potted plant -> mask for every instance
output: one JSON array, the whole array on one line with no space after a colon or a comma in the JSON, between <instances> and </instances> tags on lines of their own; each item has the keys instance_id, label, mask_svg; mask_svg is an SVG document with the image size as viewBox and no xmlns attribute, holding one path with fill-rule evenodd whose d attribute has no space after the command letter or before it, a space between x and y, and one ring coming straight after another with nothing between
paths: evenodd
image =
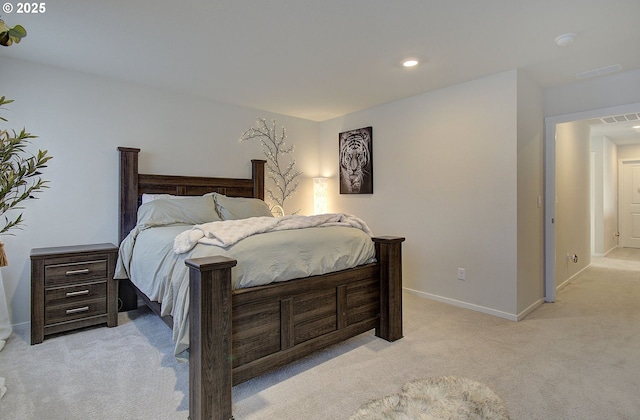
<instances>
[{"instance_id":1,"label":"potted plant","mask_svg":"<svg viewBox=\"0 0 640 420\"><path fill-rule=\"evenodd\" d=\"M37 156L26 157L26 146L30 139L35 137L23 129L20 133L9 131L0 127L0 164L2 168L0 182L0 216L4 217L5 222L0 234L7 234L10 230L19 226L22 222L22 214L10 219L5 213L14 209L19 209L18 204L24 200L31 198L33 193L45 187L46 181L41 180L39 171L51 157L46 156L47 151L39 151ZM0 351L4 346L5 341L12 332L6 300L2 276L2 272L0 270ZM28 34L22 25L16 25L12 28L6 25L4 21L0 18L0 44L7 47L18 42ZM2 241L0 241L0 267L7 266L7 260ZM2 96L0 100L0 108L11 101ZM0 121L7 122L7 120L0 115ZM4 392L0 392L1 397Z\"/></svg>"},{"instance_id":2,"label":"potted plant","mask_svg":"<svg viewBox=\"0 0 640 420\"><path fill-rule=\"evenodd\" d=\"M0 215L4 220L0 220L0 235L11 234L11 230L19 228L23 221L23 213L11 214L13 210L22 210L21 203L26 200L35 198L34 194L47 187L48 181L41 179L41 171L52 157L47 155L47 150L38 150L37 154L32 154L27 150L30 140L37 137L28 132L24 128L18 132L0 127ZM2 242L0 240L0 267L7 266L7 261ZM0 101L0 109L4 109L3 106L14 101L1 96ZM7 123L7 119L0 115L0 121Z\"/></svg>"},{"instance_id":3,"label":"potted plant","mask_svg":"<svg viewBox=\"0 0 640 420\"><path fill-rule=\"evenodd\" d=\"M20 25L16 25L12 28L8 27L2 19L0 19L0 45L6 46L10 46L14 43L19 43L22 38L26 37L27 33L24 27Z\"/></svg>"}]
</instances>

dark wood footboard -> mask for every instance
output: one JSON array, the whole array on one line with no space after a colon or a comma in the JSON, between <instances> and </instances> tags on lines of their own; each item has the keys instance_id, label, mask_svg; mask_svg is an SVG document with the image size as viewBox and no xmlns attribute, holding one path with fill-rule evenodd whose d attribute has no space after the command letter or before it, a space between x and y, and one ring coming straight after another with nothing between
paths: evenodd
<instances>
[{"instance_id":1,"label":"dark wood footboard","mask_svg":"<svg viewBox=\"0 0 640 420\"><path fill-rule=\"evenodd\" d=\"M188 260L184 262L189 266L190 330L189 370L189 411L191 420L208 419L232 419L231 389L232 385L231 364L232 337L231 268L236 265L236 260L223 257L211 257L197 260Z\"/></svg>"},{"instance_id":2,"label":"dark wood footboard","mask_svg":"<svg viewBox=\"0 0 640 420\"><path fill-rule=\"evenodd\" d=\"M392 342L402 338L402 279L401 244L405 238L395 237L374 237L377 262L338 272L280 283L231 291L231 268L237 264L235 260L223 257L214 257L186 260L190 273L190 419L232 419L231 387L235 385L292 362L312 353L372 329L380 337Z\"/></svg>"}]
</instances>

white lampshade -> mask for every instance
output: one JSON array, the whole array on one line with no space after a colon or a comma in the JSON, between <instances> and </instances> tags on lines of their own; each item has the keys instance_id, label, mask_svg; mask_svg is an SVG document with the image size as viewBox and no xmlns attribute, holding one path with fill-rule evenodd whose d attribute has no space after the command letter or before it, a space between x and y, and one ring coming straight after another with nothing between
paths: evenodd
<instances>
[{"instance_id":1,"label":"white lampshade","mask_svg":"<svg viewBox=\"0 0 640 420\"><path fill-rule=\"evenodd\" d=\"M314 193L314 214L322 214L327 213L328 189L328 179L323 177L318 177L314 178L313 177L314 185L313 189Z\"/></svg>"}]
</instances>

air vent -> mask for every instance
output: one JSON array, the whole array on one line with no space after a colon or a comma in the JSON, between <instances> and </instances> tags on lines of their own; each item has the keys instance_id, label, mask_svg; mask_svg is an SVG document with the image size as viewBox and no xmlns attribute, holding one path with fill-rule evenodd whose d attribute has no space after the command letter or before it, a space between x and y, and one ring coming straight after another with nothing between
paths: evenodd
<instances>
[{"instance_id":1,"label":"air vent","mask_svg":"<svg viewBox=\"0 0 640 420\"><path fill-rule=\"evenodd\" d=\"M601 122L607 124L622 122L633 121L639 121L640 119L640 113L632 113L630 114L626 114L622 115L612 116L601 118L600 119Z\"/></svg>"},{"instance_id":2,"label":"air vent","mask_svg":"<svg viewBox=\"0 0 640 420\"><path fill-rule=\"evenodd\" d=\"M595 77L604 75L608 74L622 70L622 66L619 64L615 64L617 65L613 65L600 68L586 71L576 74L575 77L579 79L583 79Z\"/></svg>"}]
</instances>

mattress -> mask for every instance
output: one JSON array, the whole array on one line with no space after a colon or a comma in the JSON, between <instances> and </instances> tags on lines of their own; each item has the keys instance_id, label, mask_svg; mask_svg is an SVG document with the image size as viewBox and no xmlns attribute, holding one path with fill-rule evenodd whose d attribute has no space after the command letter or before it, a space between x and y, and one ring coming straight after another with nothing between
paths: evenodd
<instances>
[{"instance_id":1,"label":"mattress","mask_svg":"<svg viewBox=\"0 0 640 420\"><path fill-rule=\"evenodd\" d=\"M199 243L188 252L180 254L173 251L175 237L193 227L185 224L173 224L165 226L136 227L121 244L115 278L129 278L149 299L160 303L162 315L172 315L174 324L173 336L175 343L175 353L178 358L185 357L189 344L189 327L188 323L189 297L188 269L184 263L185 259L219 255L235 259L239 262L232 270L232 287L236 289L263 285L347 269L374 261L375 251L370 234L358 228L341 226L327 226L267 232L249 236L226 248Z\"/></svg>"}]
</instances>

